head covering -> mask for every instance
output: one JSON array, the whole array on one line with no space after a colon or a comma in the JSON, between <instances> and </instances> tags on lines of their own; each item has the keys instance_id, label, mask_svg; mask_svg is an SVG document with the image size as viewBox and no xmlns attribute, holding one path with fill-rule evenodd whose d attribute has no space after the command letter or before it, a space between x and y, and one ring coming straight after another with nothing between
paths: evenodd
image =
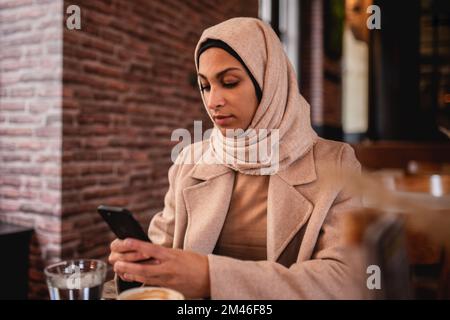
<instances>
[{"instance_id":1,"label":"head covering","mask_svg":"<svg viewBox=\"0 0 450 320\"><path fill-rule=\"evenodd\" d=\"M195 60L197 72L199 71L198 59L201 45L209 39L221 40L236 52L244 62L262 90L262 97L249 127L243 133L233 137L223 136L219 128L215 126L212 131L210 138L210 145L214 156L220 163L245 174L258 175L274 174L284 169L307 153L312 148L318 136L311 127L309 105L299 92L295 72L284 50L280 41L270 25L258 19L240 17L230 19L204 30L195 49ZM261 153L267 147L277 152ZM201 91L204 107L208 110L203 93ZM202 85L198 80L199 88ZM223 161L225 155L227 161Z\"/></svg>"}]
</instances>

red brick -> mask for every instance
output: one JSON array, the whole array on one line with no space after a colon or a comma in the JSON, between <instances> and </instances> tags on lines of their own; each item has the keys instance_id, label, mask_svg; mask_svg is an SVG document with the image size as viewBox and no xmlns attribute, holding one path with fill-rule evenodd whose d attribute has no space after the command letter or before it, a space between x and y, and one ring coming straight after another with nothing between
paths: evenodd
<instances>
[{"instance_id":1,"label":"red brick","mask_svg":"<svg viewBox=\"0 0 450 320\"><path fill-rule=\"evenodd\" d=\"M33 1L34 0L5 0L0 3L0 9L10 9L19 7L24 6L28 6L32 5Z\"/></svg>"},{"instance_id":2,"label":"red brick","mask_svg":"<svg viewBox=\"0 0 450 320\"><path fill-rule=\"evenodd\" d=\"M86 141L85 140L84 147L86 147L88 149L95 149L104 147L108 146L109 142L108 140L104 139L97 139L93 138Z\"/></svg>"},{"instance_id":3,"label":"red brick","mask_svg":"<svg viewBox=\"0 0 450 320\"><path fill-rule=\"evenodd\" d=\"M93 164L89 166L81 167L80 175L81 173L82 177L84 175L97 174L109 174L113 173L113 166L109 164Z\"/></svg>"},{"instance_id":4,"label":"red brick","mask_svg":"<svg viewBox=\"0 0 450 320\"><path fill-rule=\"evenodd\" d=\"M25 73L22 75L20 80L24 82L35 81L47 81L58 80L59 78L59 76L53 72L49 73L38 73L32 72L34 73Z\"/></svg>"},{"instance_id":5,"label":"red brick","mask_svg":"<svg viewBox=\"0 0 450 320\"><path fill-rule=\"evenodd\" d=\"M47 86L41 88L37 93L39 97L60 97L62 96L61 89L60 87L52 87L48 85L45 85Z\"/></svg>"},{"instance_id":6,"label":"red brick","mask_svg":"<svg viewBox=\"0 0 450 320\"><path fill-rule=\"evenodd\" d=\"M121 195L123 192L122 188L118 187L110 187L106 188L105 186L105 188L94 190L87 191L83 192L83 199L86 200L99 199L104 198Z\"/></svg>"},{"instance_id":7,"label":"red brick","mask_svg":"<svg viewBox=\"0 0 450 320\"><path fill-rule=\"evenodd\" d=\"M61 115L59 114L51 114L46 117L46 121L45 121L47 126L54 124L60 124L61 122Z\"/></svg>"},{"instance_id":8,"label":"red brick","mask_svg":"<svg viewBox=\"0 0 450 320\"><path fill-rule=\"evenodd\" d=\"M66 203L62 209L62 212L63 216L67 217L72 216L77 216L83 213L90 212L96 212L96 207L98 206L97 204L87 203Z\"/></svg>"},{"instance_id":9,"label":"red brick","mask_svg":"<svg viewBox=\"0 0 450 320\"><path fill-rule=\"evenodd\" d=\"M9 73L11 74L5 73L0 79L0 86L5 87L6 89L6 87L11 85L20 83L20 77L18 73Z\"/></svg>"},{"instance_id":10,"label":"red brick","mask_svg":"<svg viewBox=\"0 0 450 320\"><path fill-rule=\"evenodd\" d=\"M30 113L35 114L40 114L45 112L51 108L51 106L42 102L38 102L40 103L32 103L29 105L29 109Z\"/></svg>"},{"instance_id":11,"label":"red brick","mask_svg":"<svg viewBox=\"0 0 450 320\"><path fill-rule=\"evenodd\" d=\"M38 179L30 177L28 177L24 184L26 187L27 188L36 188L40 189L42 185L42 182L40 178Z\"/></svg>"},{"instance_id":12,"label":"red brick","mask_svg":"<svg viewBox=\"0 0 450 320\"><path fill-rule=\"evenodd\" d=\"M97 62L87 61L83 63L83 68L86 73L89 73L101 76L109 77L114 78L119 78L122 74L122 72L116 68L112 68L99 63Z\"/></svg>"},{"instance_id":13,"label":"red brick","mask_svg":"<svg viewBox=\"0 0 450 320\"><path fill-rule=\"evenodd\" d=\"M15 212L19 210L20 204L19 202L9 202L8 200L4 199L3 198L1 202L0 200L0 211L3 212ZM20 225L22 225L21 223Z\"/></svg>"},{"instance_id":14,"label":"red brick","mask_svg":"<svg viewBox=\"0 0 450 320\"><path fill-rule=\"evenodd\" d=\"M41 56L43 52L44 51L42 47L38 45L39 46L28 46L28 47L25 51L25 56L28 57L34 57Z\"/></svg>"},{"instance_id":15,"label":"red brick","mask_svg":"<svg viewBox=\"0 0 450 320\"><path fill-rule=\"evenodd\" d=\"M64 179L62 185L62 190L79 190L85 188L85 187L94 186L96 185L97 179L89 177L85 177L87 178L78 178Z\"/></svg>"},{"instance_id":16,"label":"red brick","mask_svg":"<svg viewBox=\"0 0 450 320\"><path fill-rule=\"evenodd\" d=\"M25 203L20 206L20 210L23 212L28 213L33 213L47 215L53 215L57 214L53 208L47 205L36 203L30 204L32 203Z\"/></svg>"},{"instance_id":17,"label":"red brick","mask_svg":"<svg viewBox=\"0 0 450 320\"><path fill-rule=\"evenodd\" d=\"M123 92L127 92L129 89L129 85L128 85L122 81L108 80L104 82L106 83L105 84L106 88L114 91Z\"/></svg>"},{"instance_id":18,"label":"red brick","mask_svg":"<svg viewBox=\"0 0 450 320\"><path fill-rule=\"evenodd\" d=\"M31 124L40 122L40 119L37 118L30 115L22 115L18 116L10 116L9 118L9 122L12 124Z\"/></svg>"},{"instance_id":19,"label":"red brick","mask_svg":"<svg viewBox=\"0 0 450 320\"><path fill-rule=\"evenodd\" d=\"M22 54L22 50L23 49L14 47L12 48L2 48L2 50L0 52L0 59L4 60L9 59L14 59L16 60L20 58ZM4 17L3 20L4 22Z\"/></svg>"},{"instance_id":20,"label":"red brick","mask_svg":"<svg viewBox=\"0 0 450 320\"><path fill-rule=\"evenodd\" d=\"M27 87L29 88L11 89L8 96L10 97L27 98L33 97L35 93L35 89L31 87Z\"/></svg>"},{"instance_id":21,"label":"red brick","mask_svg":"<svg viewBox=\"0 0 450 320\"><path fill-rule=\"evenodd\" d=\"M0 185L18 187L20 187L22 183L20 178L19 177L11 176L6 176L2 175L4 176L0 176Z\"/></svg>"},{"instance_id":22,"label":"red brick","mask_svg":"<svg viewBox=\"0 0 450 320\"><path fill-rule=\"evenodd\" d=\"M4 166L0 168L0 172L3 174L18 174L36 176L40 175L42 171L42 168L36 167L24 167L23 165L20 167L10 167Z\"/></svg>"},{"instance_id":23,"label":"red brick","mask_svg":"<svg viewBox=\"0 0 450 320\"><path fill-rule=\"evenodd\" d=\"M31 35L27 34L24 36L20 35L19 37L14 37L13 39L5 40L4 42L5 46L21 46L32 45L40 43L42 40L42 35L40 34L33 34Z\"/></svg>"},{"instance_id":24,"label":"red brick","mask_svg":"<svg viewBox=\"0 0 450 320\"><path fill-rule=\"evenodd\" d=\"M109 54L113 54L114 50L114 49L113 45L101 40L99 40L93 37L87 37L81 41L82 45L86 48L97 50Z\"/></svg>"},{"instance_id":25,"label":"red brick","mask_svg":"<svg viewBox=\"0 0 450 320\"><path fill-rule=\"evenodd\" d=\"M0 198L12 199L16 199L20 197L21 194L19 190L14 188L8 187L0 187Z\"/></svg>"},{"instance_id":26,"label":"red brick","mask_svg":"<svg viewBox=\"0 0 450 320\"><path fill-rule=\"evenodd\" d=\"M75 48L71 54L73 56L81 60L85 60L92 61L96 60L96 59L98 55L95 51L89 50L82 48Z\"/></svg>"},{"instance_id":27,"label":"red brick","mask_svg":"<svg viewBox=\"0 0 450 320\"><path fill-rule=\"evenodd\" d=\"M97 151L86 151L82 150L84 151L74 152L73 157L72 156L73 161L94 161L98 159L98 156Z\"/></svg>"},{"instance_id":28,"label":"red brick","mask_svg":"<svg viewBox=\"0 0 450 320\"><path fill-rule=\"evenodd\" d=\"M117 67L121 67L123 68L125 64L129 59L125 58L123 59L120 57L104 55L105 54L100 54L98 58L99 61L104 64L111 66Z\"/></svg>"},{"instance_id":29,"label":"red brick","mask_svg":"<svg viewBox=\"0 0 450 320\"><path fill-rule=\"evenodd\" d=\"M121 43L123 40L123 36L119 33L109 29L102 29L100 34L102 38L111 42L115 44L117 43Z\"/></svg>"},{"instance_id":30,"label":"red brick","mask_svg":"<svg viewBox=\"0 0 450 320\"><path fill-rule=\"evenodd\" d=\"M106 152L102 152L100 156L100 159L104 161L110 161L119 160L123 159L123 156L122 151L104 151Z\"/></svg>"},{"instance_id":31,"label":"red brick","mask_svg":"<svg viewBox=\"0 0 450 320\"><path fill-rule=\"evenodd\" d=\"M58 155L45 154L41 154L36 157L36 162L39 163L58 163L61 157Z\"/></svg>"},{"instance_id":32,"label":"red brick","mask_svg":"<svg viewBox=\"0 0 450 320\"><path fill-rule=\"evenodd\" d=\"M3 162L29 162L30 160L30 155L24 154L4 154L6 155L2 155L1 158Z\"/></svg>"},{"instance_id":33,"label":"red brick","mask_svg":"<svg viewBox=\"0 0 450 320\"><path fill-rule=\"evenodd\" d=\"M0 136L11 136L18 137L23 136L31 136L32 134L32 130L28 128L0 128Z\"/></svg>"},{"instance_id":34,"label":"red brick","mask_svg":"<svg viewBox=\"0 0 450 320\"><path fill-rule=\"evenodd\" d=\"M59 192L53 193L53 194L48 191L42 193L39 198L42 202L47 203L45 204L55 205L59 204L61 201L60 195Z\"/></svg>"},{"instance_id":35,"label":"red brick","mask_svg":"<svg viewBox=\"0 0 450 320\"><path fill-rule=\"evenodd\" d=\"M40 150L45 146L45 142L37 140L25 140L27 141L22 141L15 144L15 147L20 150L31 151L36 151Z\"/></svg>"},{"instance_id":36,"label":"red brick","mask_svg":"<svg viewBox=\"0 0 450 320\"><path fill-rule=\"evenodd\" d=\"M57 127L42 127L44 128L39 128L35 130L35 135L38 137L53 137L57 138L61 136L61 133L62 129Z\"/></svg>"}]
</instances>

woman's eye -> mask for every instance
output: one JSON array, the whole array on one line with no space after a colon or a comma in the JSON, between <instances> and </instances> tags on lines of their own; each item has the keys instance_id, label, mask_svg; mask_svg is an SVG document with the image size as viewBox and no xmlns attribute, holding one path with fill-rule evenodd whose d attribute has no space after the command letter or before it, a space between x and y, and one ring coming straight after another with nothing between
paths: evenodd
<instances>
[{"instance_id":1,"label":"woman's eye","mask_svg":"<svg viewBox=\"0 0 450 320\"><path fill-rule=\"evenodd\" d=\"M202 93L204 91L209 91L210 87L210 86L205 85L203 86L202 84L201 89Z\"/></svg>"},{"instance_id":2,"label":"woman's eye","mask_svg":"<svg viewBox=\"0 0 450 320\"><path fill-rule=\"evenodd\" d=\"M238 82L234 82L232 83L223 83L223 86L226 88L233 88L237 86ZM201 88L200 88L202 92L205 91L207 92L210 91L210 85L201 85Z\"/></svg>"},{"instance_id":3,"label":"woman's eye","mask_svg":"<svg viewBox=\"0 0 450 320\"><path fill-rule=\"evenodd\" d=\"M235 82L231 83L226 83L222 84L225 86L223 87L230 88L235 88L233 87L237 86L238 82Z\"/></svg>"}]
</instances>

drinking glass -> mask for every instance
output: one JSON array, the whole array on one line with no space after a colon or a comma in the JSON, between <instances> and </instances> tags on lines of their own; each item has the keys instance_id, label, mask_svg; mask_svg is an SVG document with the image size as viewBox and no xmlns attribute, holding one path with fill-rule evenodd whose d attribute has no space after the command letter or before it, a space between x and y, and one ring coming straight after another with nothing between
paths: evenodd
<instances>
[{"instance_id":1,"label":"drinking glass","mask_svg":"<svg viewBox=\"0 0 450 320\"><path fill-rule=\"evenodd\" d=\"M105 280L107 267L105 262L93 259L79 259L77 260L70 260L61 262L47 266L44 271L46 276L50 297L51 300L96 300L101 299L103 287Z\"/></svg>"}]
</instances>

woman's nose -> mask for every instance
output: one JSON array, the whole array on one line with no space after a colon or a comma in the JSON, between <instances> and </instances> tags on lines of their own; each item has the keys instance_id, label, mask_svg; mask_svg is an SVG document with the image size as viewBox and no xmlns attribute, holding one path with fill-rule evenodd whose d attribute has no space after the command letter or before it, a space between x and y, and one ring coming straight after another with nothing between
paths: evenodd
<instances>
[{"instance_id":1,"label":"woman's nose","mask_svg":"<svg viewBox=\"0 0 450 320\"><path fill-rule=\"evenodd\" d=\"M207 105L208 109L213 110L214 110L223 106L224 106L225 102L224 98L220 90L214 89L211 88L207 98Z\"/></svg>"}]
</instances>

